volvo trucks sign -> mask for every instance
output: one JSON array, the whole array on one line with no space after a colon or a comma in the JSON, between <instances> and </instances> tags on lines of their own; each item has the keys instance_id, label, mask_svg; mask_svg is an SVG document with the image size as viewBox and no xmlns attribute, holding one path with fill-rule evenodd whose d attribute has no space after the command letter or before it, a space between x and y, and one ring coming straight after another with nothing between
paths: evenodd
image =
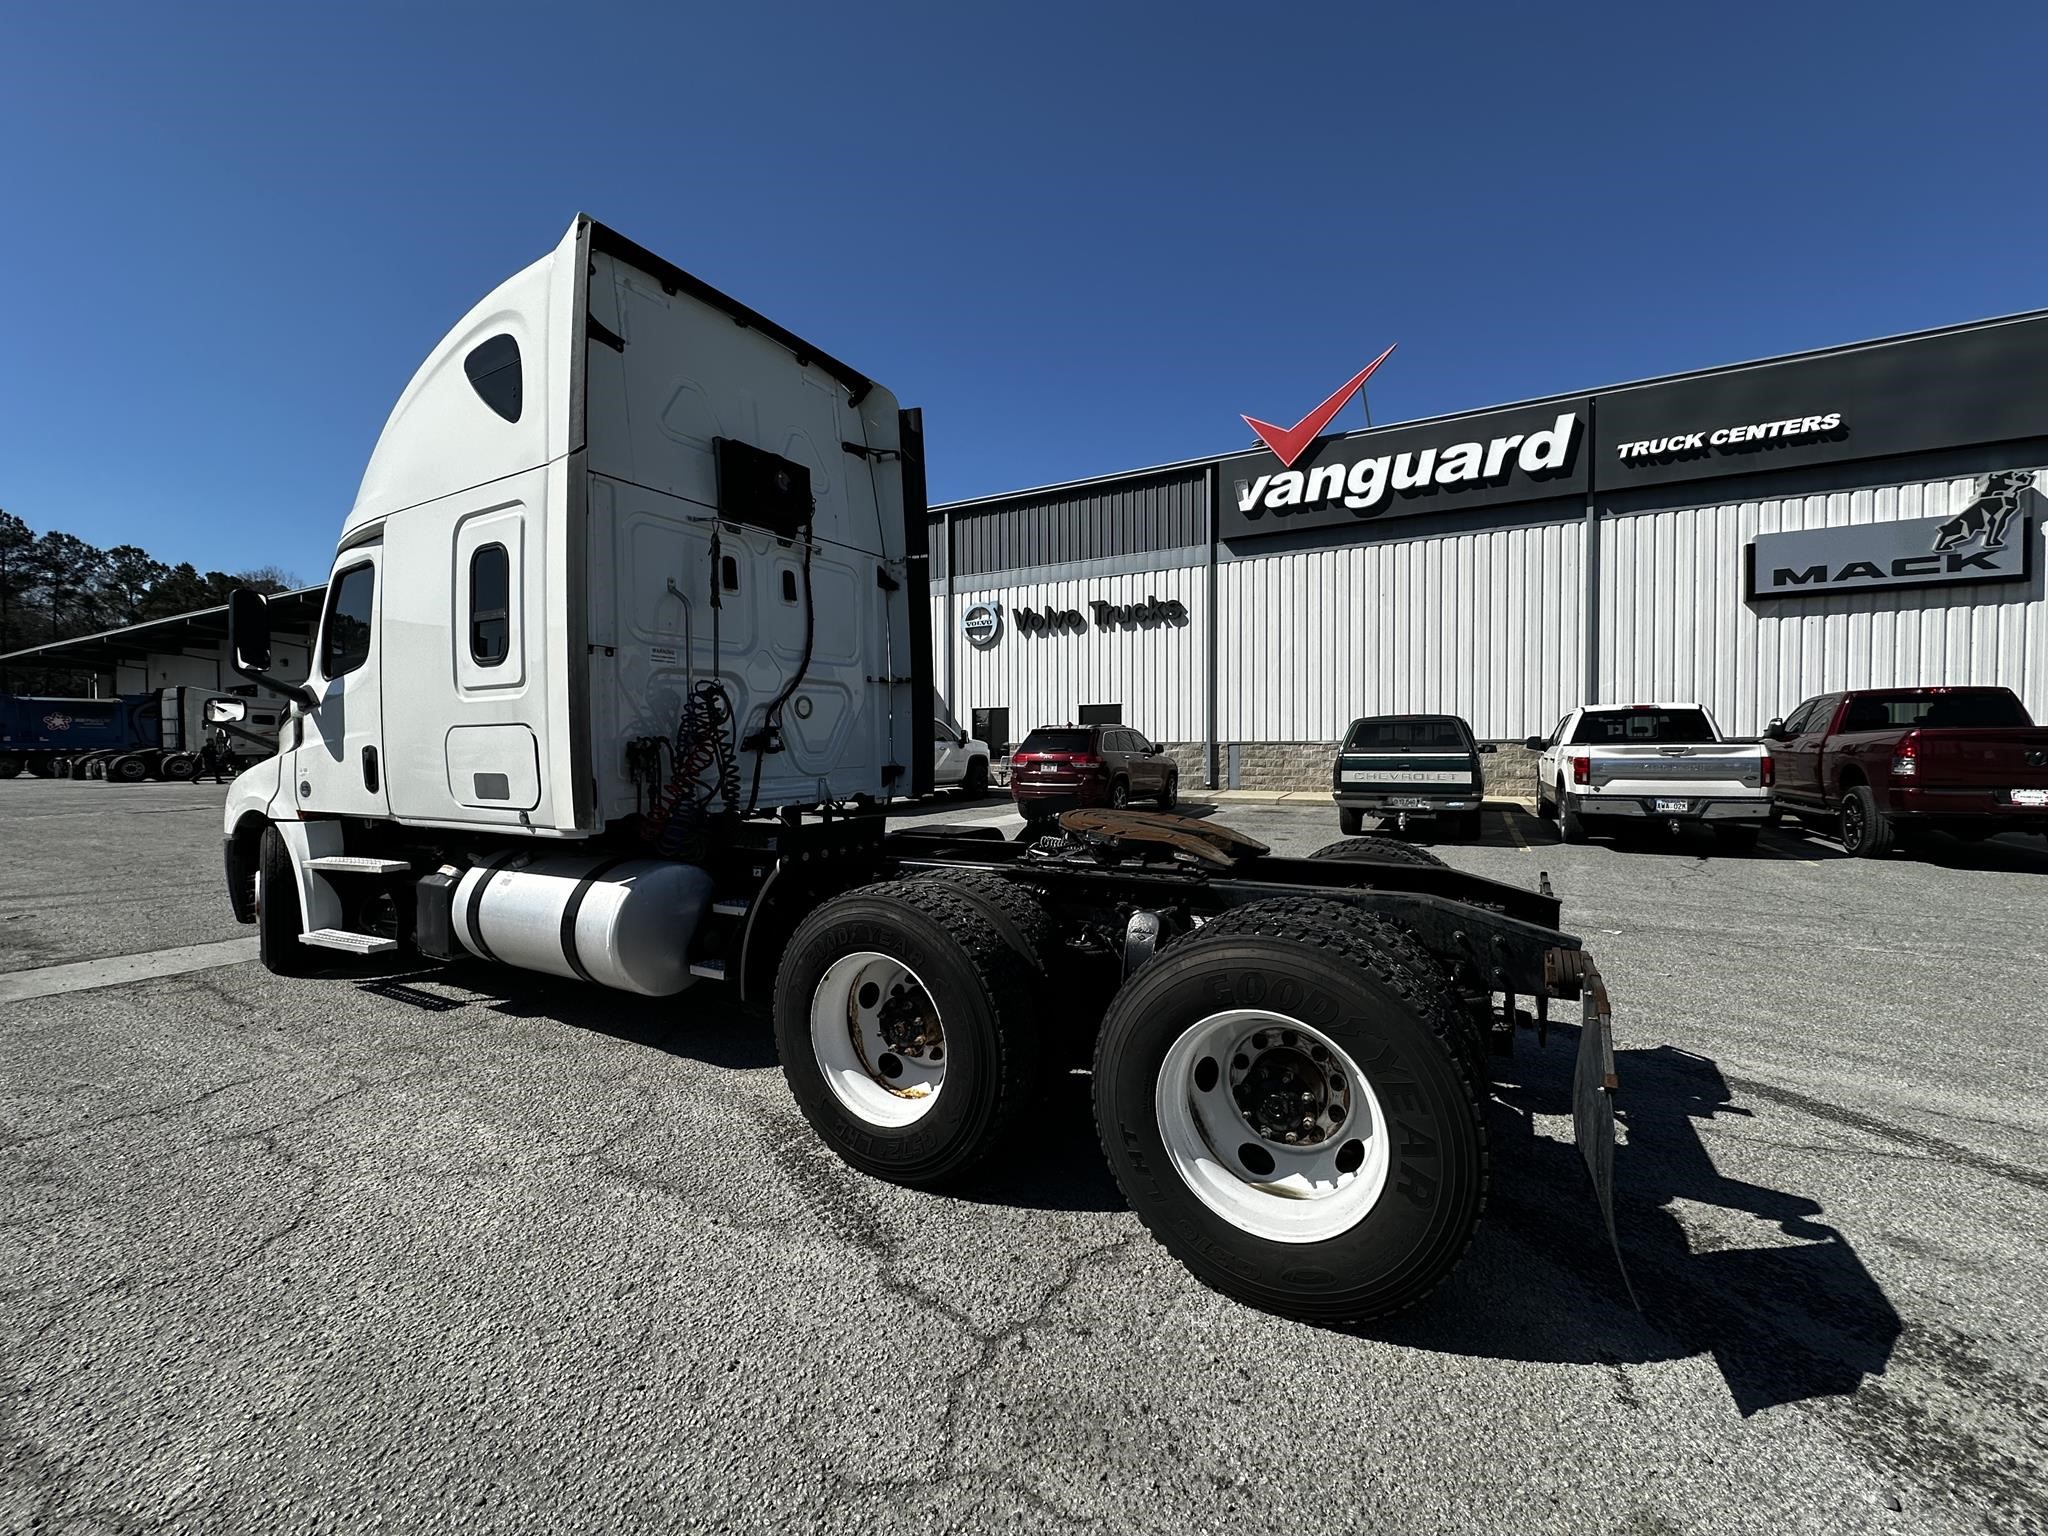
<instances>
[{"instance_id":1,"label":"volvo trucks sign","mask_svg":"<svg viewBox=\"0 0 2048 1536\"><path fill-rule=\"evenodd\" d=\"M969 642L978 648L987 648L995 644L1002 632L1002 604L992 601L971 603L963 612L962 623L964 633Z\"/></svg>"},{"instance_id":2,"label":"volvo trucks sign","mask_svg":"<svg viewBox=\"0 0 2048 1536\"><path fill-rule=\"evenodd\" d=\"M1798 597L1876 589L2024 580L2030 578L2033 524L2023 504L2031 495L2032 473L2021 471L1981 476L1969 503L1956 515L1760 535L1749 547L1748 591L1752 599Z\"/></svg>"}]
</instances>

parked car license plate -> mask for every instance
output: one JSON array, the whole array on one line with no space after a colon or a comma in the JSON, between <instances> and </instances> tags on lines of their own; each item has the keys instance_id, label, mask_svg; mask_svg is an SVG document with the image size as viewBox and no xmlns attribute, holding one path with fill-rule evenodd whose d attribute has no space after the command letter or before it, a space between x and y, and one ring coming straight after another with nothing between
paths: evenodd
<instances>
[{"instance_id":1,"label":"parked car license plate","mask_svg":"<svg viewBox=\"0 0 2048 1536\"><path fill-rule=\"evenodd\" d=\"M1429 809L1436 803L1424 797L1408 797L1396 796L1387 798L1386 804L1391 809Z\"/></svg>"},{"instance_id":2,"label":"parked car license plate","mask_svg":"<svg viewBox=\"0 0 2048 1536\"><path fill-rule=\"evenodd\" d=\"M1687 813L1690 809L1690 803L1687 799L1667 798L1658 798L1653 801L1655 811L1659 813Z\"/></svg>"},{"instance_id":3,"label":"parked car license plate","mask_svg":"<svg viewBox=\"0 0 2048 1536\"><path fill-rule=\"evenodd\" d=\"M2048 789L2034 788L2016 788L2011 791L2012 804L2035 807L2048 807Z\"/></svg>"}]
</instances>

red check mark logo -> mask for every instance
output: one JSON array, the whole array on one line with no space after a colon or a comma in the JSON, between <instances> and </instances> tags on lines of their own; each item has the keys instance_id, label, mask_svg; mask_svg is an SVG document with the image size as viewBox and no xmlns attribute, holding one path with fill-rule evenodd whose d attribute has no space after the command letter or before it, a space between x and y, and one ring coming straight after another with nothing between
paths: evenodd
<instances>
[{"instance_id":1,"label":"red check mark logo","mask_svg":"<svg viewBox=\"0 0 2048 1536\"><path fill-rule=\"evenodd\" d=\"M1292 428L1284 428L1245 415L1243 419L1285 466L1290 467L1312 441L1320 436L1329 423L1396 347L1390 346Z\"/></svg>"}]
</instances>

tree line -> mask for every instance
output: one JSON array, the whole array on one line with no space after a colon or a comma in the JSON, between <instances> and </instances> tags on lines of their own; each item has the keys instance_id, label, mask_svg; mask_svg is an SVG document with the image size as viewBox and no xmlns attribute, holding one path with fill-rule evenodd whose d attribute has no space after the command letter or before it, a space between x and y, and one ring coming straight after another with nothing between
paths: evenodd
<instances>
[{"instance_id":1,"label":"tree line","mask_svg":"<svg viewBox=\"0 0 2048 1536\"><path fill-rule=\"evenodd\" d=\"M237 573L198 570L189 562L170 564L131 544L103 549L72 534L54 530L37 534L17 515L0 510L0 655L225 603L233 588L245 585L270 594L297 586L291 575L274 566ZM1 663L0 691L80 696L89 692L94 674L88 669Z\"/></svg>"}]
</instances>

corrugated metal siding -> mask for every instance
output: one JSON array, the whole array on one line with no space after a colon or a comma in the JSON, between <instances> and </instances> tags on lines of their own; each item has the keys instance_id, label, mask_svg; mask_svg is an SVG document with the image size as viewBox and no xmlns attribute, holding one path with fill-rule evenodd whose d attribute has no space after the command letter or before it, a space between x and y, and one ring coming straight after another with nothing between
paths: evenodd
<instances>
[{"instance_id":1,"label":"corrugated metal siding","mask_svg":"<svg viewBox=\"0 0 2048 1536\"><path fill-rule=\"evenodd\" d=\"M949 700L959 720L969 720L977 707L1009 707L1015 738L1039 724L1074 721L1082 704L1122 703L1125 722L1158 741L1200 741L1204 730L1204 579L1200 566L1147 573L960 591L935 621L934 636L955 650L955 697ZM1185 625L1100 629L1094 623L1091 600L1130 606L1151 597L1182 602L1189 616ZM959 622L966 607L986 599L1003 604L1004 626L1000 640L984 651L967 643ZM1025 634L1013 622L1016 607L1045 608L1080 610L1089 623L1082 633Z\"/></svg>"},{"instance_id":2,"label":"corrugated metal siding","mask_svg":"<svg viewBox=\"0 0 2048 1536\"><path fill-rule=\"evenodd\" d=\"M1207 540L1206 475L1199 472L1125 482L1070 493L1005 501L954 513L954 575L961 577L1030 567L1180 548Z\"/></svg>"},{"instance_id":3,"label":"corrugated metal siding","mask_svg":"<svg viewBox=\"0 0 2048 1536\"><path fill-rule=\"evenodd\" d=\"M1601 700L1682 699L1704 702L1730 734L1750 735L1812 694L1835 689L1920 684L1998 684L2014 689L2038 717L2048 702L2048 606L2035 582L1780 599L1752 608L1743 597L1744 546L1758 534L1953 514L1970 501L1976 481L1967 478L1605 518L1601 523L1599 688ZM2035 476L2036 491L2048 486L2048 471Z\"/></svg>"},{"instance_id":4,"label":"corrugated metal siding","mask_svg":"<svg viewBox=\"0 0 2048 1536\"><path fill-rule=\"evenodd\" d=\"M1481 738L1508 739L1547 731L1576 699L1582 675L1583 524L1539 525L1234 561L1218 567L1219 740L1231 741L1328 741L1361 714L1443 711L1464 716Z\"/></svg>"}]
</instances>

